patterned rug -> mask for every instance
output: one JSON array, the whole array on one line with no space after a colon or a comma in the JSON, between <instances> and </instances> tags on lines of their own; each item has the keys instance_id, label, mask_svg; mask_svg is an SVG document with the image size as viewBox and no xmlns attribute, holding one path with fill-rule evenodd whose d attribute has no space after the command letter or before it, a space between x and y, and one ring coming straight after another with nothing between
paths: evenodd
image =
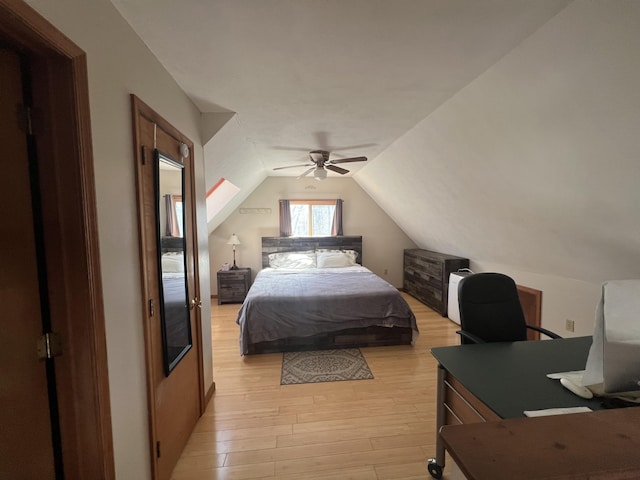
<instances>
[{"instance_id":1,"label":"patterned rug","mask_svg":"<svg viewBox=\"0 0 640 480\"><path fill-rule=\"evenodd\" d=\"M281 385L327 382L370 379L374 378L365 359L359 349L337 349L331 350L292 352L284 352L283 357L281 380Z\"/></svg>"}]
</instances>

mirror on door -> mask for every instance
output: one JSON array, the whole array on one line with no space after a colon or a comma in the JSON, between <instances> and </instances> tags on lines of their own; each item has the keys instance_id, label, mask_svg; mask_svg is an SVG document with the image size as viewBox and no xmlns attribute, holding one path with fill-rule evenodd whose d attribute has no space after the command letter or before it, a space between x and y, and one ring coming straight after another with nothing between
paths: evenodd
<instances>
[{"instance_id":1,"label":"mirror on door","mask_svg":"<svg viewBox=\"0 0 640 480\"><path fill-rule=\"evenodd\" d=\"M156 196L158 265L160 292L160 301L159 310L161 319L164 365L165 373L167 377L192 346L190 322L186 260L186 244L184 235L185 211L183 202L185 185L183 164L156 150L154 151Z\"/></svg>"}]
</instances>

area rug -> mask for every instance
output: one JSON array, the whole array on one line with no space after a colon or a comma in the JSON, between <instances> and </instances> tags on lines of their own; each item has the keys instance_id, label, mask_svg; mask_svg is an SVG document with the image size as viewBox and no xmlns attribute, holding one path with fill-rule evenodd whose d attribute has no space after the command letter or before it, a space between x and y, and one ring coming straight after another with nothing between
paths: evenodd
<instances>
[{"instance_id":1,"label":"area rug","mask_svg":"<svg viewBox=\"0 0 640 480\"><path fill-rule=\"evenodd\" d=\"M374 378L365 359L359 349L338 349L332 350L294 352L287 352L283 354L283 358L281 378L281 385L327 382L370 379Z\"/></svg>"}]
</instances>

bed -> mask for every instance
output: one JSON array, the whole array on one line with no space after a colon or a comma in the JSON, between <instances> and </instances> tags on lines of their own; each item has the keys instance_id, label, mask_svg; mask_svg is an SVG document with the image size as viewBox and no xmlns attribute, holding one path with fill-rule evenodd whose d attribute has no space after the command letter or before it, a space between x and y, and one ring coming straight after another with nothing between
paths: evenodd
<instances>
[{"instance_id":1,"label":"bed","mask_svg":"<svg viewBox=\"0 0 640 480\"><path fill-rule=\"evenodd\" d=\"M262 237L263 268L258 274L238 314L237 323L240 328L240 351L241 355L301 350L388 345L408 345L414 342L418 334L415 316L396 288L361 265L362 259L362 236L345 236L338 237L300 238Z\"/></svg>"},{"instance_id":2,"label":"bed","mask_svg":"<svg viewBox=\"0 0 640 480\"><path fill-rule=\"evenodd\" d=\"M161 283L161 294L159 307L161 311L161 317L163 332L163 346L165 350L165 368L167 374L179 358L191 347L191 337L184 255L184 239L180 237L162 237L160 245L161 259L160 263Z\"/></svg>"}]
</instances>

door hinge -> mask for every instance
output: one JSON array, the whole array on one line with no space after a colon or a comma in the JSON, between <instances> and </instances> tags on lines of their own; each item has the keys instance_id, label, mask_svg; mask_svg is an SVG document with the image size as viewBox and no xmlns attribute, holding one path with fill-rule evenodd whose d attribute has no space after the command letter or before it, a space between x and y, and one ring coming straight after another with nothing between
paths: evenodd
<instances>
[{"instance_id":1,"label":"door hinge","mask_svg":"<svg viewBox=\"0 0 640 480\"><path fill-rule=\"evenodd\" d=\"M150 299L149 302L149 316L152 317L154 316L155 309L154 307L154 303L153 299Z\"/></svg>"},{"instance_id":2,"label":"door hinge","mask_svg":"<svg viewBox=\"0 0 640 480\"><path fill-rule=\"evenodd\" d=\"M157 458L160 458L161 454L160 453L160 441L157 441L156 444L156 452Z\"/></svg>"},{"instance_id":3,"label":"door hinge","mask_svg":"<svg viewBox=\"0 0 640 480\"><path fill-rule=\"evenodd\" d=\"M37 339L37 352L38 358L42 360L51 359L58 356L62 355L62 347L59 335L53 332L46 333Z\"/></svg>"}]
</instances>

